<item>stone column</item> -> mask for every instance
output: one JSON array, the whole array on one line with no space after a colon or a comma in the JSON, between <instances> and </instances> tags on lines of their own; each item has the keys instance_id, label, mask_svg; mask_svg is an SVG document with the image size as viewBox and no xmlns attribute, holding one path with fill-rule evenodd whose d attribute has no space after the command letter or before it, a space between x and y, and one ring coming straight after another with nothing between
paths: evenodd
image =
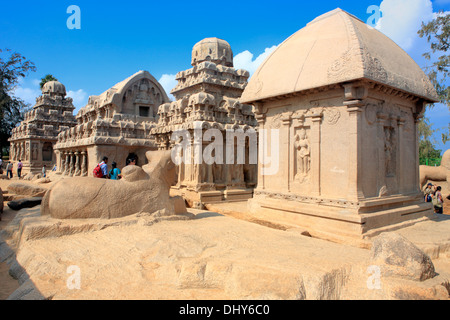
<instances>
[{"instance_id":1,"label":"stone column","mask_svg":"<svg viewBox=\"0 0 450 320\"><path fill-rule=\"evenodd\" d=\"M402 195L406 192L406 188L404 180L404 173L402 169L401 171L401 167L404 163L405 159L404 135L405 123L406 122L404 118L398 118L398 145L397 166L397 172L399 191Z\"/></svg>"},{"instance_id":2,"label":"stone column","mask_svg":"<svg viewBox=\"0 0 450 320\"><path fill-rule=\"evenodd\" d=\"M85 177L86 176L88 175L87 168L87 155L85 151L82 151L81 154L82 159L81 170L81 176Z\"/></svg>"},{"instance_id":3,"label":"stone column","mask_svg":"<svg viewBox=\"0 0 450 320\"><path fill-rule=\"evenodd\" d=\"M256 112L255 117L258 123L258 127L260 130L258 136L258 158L260 154L264 154L267 152L264 150L260 150L260 148L262 148L267 144L264 140L263 136L260 134L262 129L263 131L265 128L266 115L262 113L257 113ZM262 176L262 169L263 163L262 165L261 159L258 159L257 182L258 180L257 189L265 189L265 178L263 174ZM260 108L257 109L262 109L262 103Z\"/></svg>"},{"instance_id":4,"label":"stone column","mask_svg":"<svg viewBox=\"0 0 450 320\"><path fill-rule=\"evenodd\" d=\"M76 151L75 154L75 165L74 176L79 176L81 175L80 162L80 152Z\"/></svg>"},{"instance_id":5,"label":"stone column","mask_svg":"<svg viewBox=\"0 0 450 320\"><path fill-rule=\"evenodd\" d=\"M286 181L282 185L282 189L287 192L291 191L290 190L290 172L294 169L290 167L290 158L295 157L295 152L293 155L292 152L290 137L291 117L292 112L287 112L282 115L281 121L282 119L282 128L280 138L281 143L280 152L280 160L282 175L282 180Z\"/></svg>"},{"instance_id":6,"label":"stone column","mask_svg":"<svg viewBox=\"0 0 450 320\"><path fill-rule=\"evenodd\" d=\"M377 178L377 188L378 196L384 195L382 189L383 187L387 187L386 177L385 154L385 136L384 129L388 116L380 111L377 115L377 149L378 153Z\"/></svg>"},{"instance_id":7,"label":"stone column","mask_svg":"<svg viewBox=\"0 0 450 320\"><path fill-rule=\"evenodd\" d=\"M347 102L347 110L349 114L349 122L348 133L349 137L348 144L349 155L348 170L348 196L349 200L357 201L360 199L365 198L361 188L361 171L362 167L361 154L361 136L360 138L361 130L361 117L363 104L357 100L355 101Z\"/></svg>"},{"instance_id":8,"label":"stone column","mask_svg":"<svg viewBox=\"0 0 450 320\"><path fill-rule=\"evenodd\" d=\"M69 165L69 171L68 175L72 177L74 173L74 164L73 157L74 159L74 154L71 150L71 152L69 152L69 160L70 158Z\"/></svg>"},{"instance_id":9,"label":"stone column","mask_svg":"<svg viewBox=\"0 0 450 320\"><path fill-rule=\"evenodd\" d=\"M419 193L423 192L421 190L420 180L419 175L420 175L419 170L420 163L419 156L419 133L418 126L421 120L422 116L418 116L417 118L416 116L414 120L415 124L414 128L415 140L415 147L416 151L415 154L416 156L414 160L415 164L415 168L414 191Z\"/></svg>"},{"instance_id":10,"label":"stone column","mask_svg":"<svg viewBox=\"0 0 450 320\"><path fill-rule=\"evenodd\" d=\"M310 169L311 175L311 194L314 196L319 197L321 193L320 184L320 128L322 119L322 115L314 115L311 120L312 120L311 133L311 165Z\"/></svg>"}]
</instances>

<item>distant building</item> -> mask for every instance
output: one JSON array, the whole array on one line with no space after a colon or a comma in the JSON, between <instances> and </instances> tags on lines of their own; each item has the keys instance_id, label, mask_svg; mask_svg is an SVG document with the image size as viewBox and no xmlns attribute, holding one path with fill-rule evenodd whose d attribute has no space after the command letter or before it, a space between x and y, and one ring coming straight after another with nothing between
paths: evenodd
<instances>
[{"instance_id":1,"label":"distant building","mask_svg":"<svg viewBox=\"0 0 450 320\"><path fill-rule=\"evenodd\" d=\"M158 106L170 101L164 89L148 71L141 71L117 84L100 95L90 97L87 105L79 111L76 117L77 123L75 127L61 133L55 146L58 166L62 174L70 176L91 176L94 169L104 156L108 157L110 162L115 161L119 167L125 167L127 158L138 157L138 163L146 160L145 153L150 150L156 150L157 147L151 134L151 130L156 124L158 120Z\"/></svg>"},{"instance_id":2,"label":"distant building","mask_svg":"<svg viewBox=\"0 0 450 320\"><path fill-rule=\"evenodd\" d=\"M248 149L249 145L249 139L245 137L245 163L238 163L226 164L226 140L227 132L236 132L240 130L245 133L254 132L253 138L257 139L255 129L257 124L251 106L239 103L239 99L247 84L249 72L241 69L237 70L233 67L233 53L230 46L226 41L216 38L207 38L194 45L192 53L192 68L178 73L176 77L178 84L171 92L176 98L175 102L163 104L159 108L159 121L157 127L152 131L160 149L167 150L173 148L176 142L171 138L174 132L187 132L192 140L188 142L193 145L200 142L194 141L194 131L202 133L209 129L216 129L220 131L223 139L215 142L223 143L223 164L208 164L203 161L199 164L195 163L193 154L188 156L192 157L191 164L183 163L178 166L178 185L173 188L174 192L183 196L193 207L200 207L206 203L228 200L239 200L251 198L253 194L253 189L256 185L257 173L257 165L249 163ZM201 141L198 147L203 152L209 143ZM233 148L236 157L238 147L236 143Z\"/></svg>"},{"instance_id":3,"label":"distant building","mask_svg":"<svg viewBox=\"0 0 450 320\"><path fill-rule=\"evenodd\" d=\"M59 133L76 125L76 121L73 115L74 108L71 97L66 97L66 90L64 85L57 81L50 81L45 84L42 89L42 95L37 98L35 106L28 112L24 116L24 121L17 127L13 129L10 140L10 159L15 162L22 160L23 164L23 173L40 173L44 164L50 168L56 163L56 155L54 151L54 147Z\"/></svg>"}]
</instances>

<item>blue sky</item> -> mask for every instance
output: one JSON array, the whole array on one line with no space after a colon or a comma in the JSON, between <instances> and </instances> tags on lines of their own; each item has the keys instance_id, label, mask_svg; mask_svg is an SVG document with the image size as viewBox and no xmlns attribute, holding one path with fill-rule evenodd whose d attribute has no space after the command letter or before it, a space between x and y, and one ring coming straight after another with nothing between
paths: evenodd
<instances>
[{"instance_id":1,"label":"blue sky","mask_svg":"<svg viewBox=\"0 0 450 320\"><path fill-rule=\"evenodd\" d=\"M174 75L178 72L189 68L191 51L194 44L206 37L219 37L229 42L235 55L235 65L253 72L275 47L316 17L338 7L351 13L366 22L373 13L367 9L372 5L378 6L382 12L382 17L378 22L377 28L398 43L422 68L429 63L420 56L429 49L426 40L418 38L417 33L422 21L429 21L438 10L450 11L450 0L371 0L349 1L345 0L315 1L282 0L274 1L138 1L109 1L59 0L55 1L8 1L3 3L0 15L0 48L9 48L22 54L35 63L37 70L22 81L15 94L32 104L39 93L38 80L46 74L52 74L64 83L78 110L86 104L89 95L97 95L140 70L147 70L160 81L168 92L174 85ZM435 128L446 132L450 116L447 106L436 105L432 111L426 114ZM67 28L67 21L71 15L66 12L69 5L77 5L81 10L81 30L71 30ZM443 146L437 133L438 148L445 150L450 148L450 142Z\"/></svg>"}]
</instances>

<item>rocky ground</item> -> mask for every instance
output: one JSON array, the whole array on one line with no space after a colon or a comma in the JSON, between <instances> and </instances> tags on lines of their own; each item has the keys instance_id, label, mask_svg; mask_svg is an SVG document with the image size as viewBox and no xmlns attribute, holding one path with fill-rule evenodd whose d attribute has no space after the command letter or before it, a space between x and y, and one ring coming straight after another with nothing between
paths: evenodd
<instances>
[{"instance_id":1,"label":"rocky ground","mask_svg":"<svg viewBox=\"0 0 450 320\"><path fill-rule=\"evenodd\" d=\"M388 249L385 260L375 259L374 251L334 243L306 236L299 230L269 222L254 221L208 211L190 210L191 216L164 219L149 215L136 215L116 220L62 221L40 216L40 207L12 212L7 206L0 225L2 239L0 243L0 282L8 284L0 292L0 298L19 299L203 299L379 299L449 299L448 282L450 278L450 220L445 216L397 231L402 243ZM397 248L412 248L411 255L403 257L393 266L386 267L386 261ZM431 259L433 268L420 262L424 251ZM417 278L430 273L434 269L432 277L421 281ZM8 186L2 180L0 187L4 189Z\"/></svg>"}]
</instances>

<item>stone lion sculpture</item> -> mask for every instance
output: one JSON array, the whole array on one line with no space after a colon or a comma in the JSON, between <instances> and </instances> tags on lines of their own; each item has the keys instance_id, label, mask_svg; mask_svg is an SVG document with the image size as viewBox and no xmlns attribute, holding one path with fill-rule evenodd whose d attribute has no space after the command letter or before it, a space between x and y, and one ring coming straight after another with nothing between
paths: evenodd
<instances>
[{"instance_id":1,"label":"stone lion sculpture","mask_svg":"<svg viewBox=\"0 0 450 320\"><path fill-rule=\"evenodd\" d=\"M152 213L165 208L165 215L175 215L175 204L169 193L169 189L175 181L176 166L171 159L171 151L149 151L146 155L150 163L142 168L138 166L127 166L122 171L123 178L119 180L111 180L94 178L78 177L60 180L47 192L42 201L41 210L42 215L49 215L54 218L61 219L87 219L91 218L110 219L119 218L142 212Z\"/></svg>"},{"instance_id":2,"label":"stone lion sculpture","mask_svg":"<svg viewBox=\"0 0 450 320\"><path fill-rule=\"evenodd\" d=\"M450 184L449 186L450 178L450 149L444 153L441 161L441 165L438 167L428 166L422 165L419 167L420 179L420 186L422 187L426 184L428 180L435 181L440 181L447 182L447 186L450 190Z\"/></svg>"}]
</instances>

